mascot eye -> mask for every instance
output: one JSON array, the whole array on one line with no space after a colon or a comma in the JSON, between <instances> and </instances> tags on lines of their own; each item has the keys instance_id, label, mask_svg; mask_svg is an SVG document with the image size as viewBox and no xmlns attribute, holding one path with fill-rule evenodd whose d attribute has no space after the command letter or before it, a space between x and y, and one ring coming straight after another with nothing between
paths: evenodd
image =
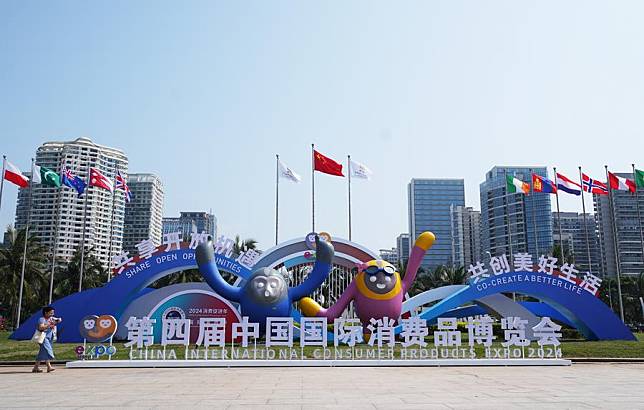
<instances>
[{"instance_id":1,"label":"mascot eye","mask_svg":"<svg viewBox=\"0 0 644 410\"><path fill-rule=\"evenodd\" d=\"M260 289L264 288L265 284L262 282L258 282L257 284L256 282L256 286L259 290Z\"/></svg>"}]
</instances>

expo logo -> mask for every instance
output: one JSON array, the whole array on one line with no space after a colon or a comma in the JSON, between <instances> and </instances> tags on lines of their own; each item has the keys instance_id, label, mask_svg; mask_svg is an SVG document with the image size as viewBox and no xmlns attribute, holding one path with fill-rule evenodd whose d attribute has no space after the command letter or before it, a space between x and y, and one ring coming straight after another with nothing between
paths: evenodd
<instances>
[{"instance_id":1,"label":"expo logo","mask_svg":"<svg viewBox=\"0 0 644 410\"><path fill-rule=\"evenodd\" d=\"M111 346L97 345L91 346L87 349L82 345L76 346L75 352L77 355L78 359L97 359L101 356L105 355L109 356L113 356L116 352L116 346Z\"/></svg>"}]
</instances>

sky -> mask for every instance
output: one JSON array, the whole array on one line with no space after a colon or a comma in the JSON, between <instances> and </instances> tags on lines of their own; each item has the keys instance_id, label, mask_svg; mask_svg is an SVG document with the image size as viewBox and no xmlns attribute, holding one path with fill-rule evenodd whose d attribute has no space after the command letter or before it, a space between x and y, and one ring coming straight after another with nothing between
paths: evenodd
<instances>
[{"instance_id":1,"label":"sky","mask_svg":"<svg viewBox=\"0 0 644 410\"><path fill-rule=\"evenodd\" d=\"M631 164L641 162L644 126L644 1L332 1L261 1L109 1L6 1L0 3L0 151L25 171L38 146L47 141L68 141L84 136L99 144L120 148L129 156L129 172L153 172L163 180L165 191L164 216L177 216L180 211L211 210L216 214L222 235L257 239L262 250L273 246L275 231L275 154L304 178L300 184L280 180L280 241L303 236L311 231L311 143L322 153L346 164L347 154L374 171L371 181L352 180L353 240L373 250L395 246L395 237L408 230L407 185L412 178L465 178L466 204L479 210L479 185L494 165L547 166L575 179L579 164L594 178L604 178L604 164L616 171L629 171ZM316 230L347 238L347 180L342 178L316 174ZM6 183L0 211L0 226L13 223L18 188ZM561 195L561 210L581 211L580 198Z\"/></svg>"}]
</instances>

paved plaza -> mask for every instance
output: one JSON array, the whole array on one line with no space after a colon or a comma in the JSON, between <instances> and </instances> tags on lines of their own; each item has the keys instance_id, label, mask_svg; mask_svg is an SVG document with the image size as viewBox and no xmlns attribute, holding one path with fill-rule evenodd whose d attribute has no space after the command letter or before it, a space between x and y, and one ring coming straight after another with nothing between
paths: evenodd
<instances>
[{"instance_id":1,"label":"paved plaza","mask_svg":"<svg viewBox=\"0 0 644 410\"><path fill-rule=\"evenodd\" d=\"M32 374L27 367L0 367L0 408L76 408L80 407L177 408L272 408L281 409L351 408L420 409L478 408L581 408L644 409L644 364L603 363L599 364L577 364L567 367L389 368L249 368L227 369L205 368L145 369L59 369L52 374Z\"/></svg>"}]
</instances>

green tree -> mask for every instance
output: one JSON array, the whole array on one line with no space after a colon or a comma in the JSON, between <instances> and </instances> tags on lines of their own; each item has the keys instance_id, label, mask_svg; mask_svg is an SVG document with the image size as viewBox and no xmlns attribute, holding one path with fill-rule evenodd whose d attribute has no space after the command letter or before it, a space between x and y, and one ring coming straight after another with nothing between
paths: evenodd
<instances>
[{"instance_id":1,"label":"green tree","mask_svg":"<svg viewBox=\"0 0 644 410\"><path fill-rule=\"evenodd\" d=\"M80 276L81 247L79 245L70 262L58 264L59 267L55 276L54 287L54 300L67 296L78 291ZM86 248L83 264L83 277L82 290L103 286L107 281L107 269L103 267L100 261L93 255L93 248Z\"/></svg>"},{"instance_id":2,"label":"green tree","mask_svg":"<svg viewBox=\"0 0 644 410\"><path fill-rule=\"evenodd\" d=\"M564 246L564 254L562 257L561 247L558 243L554 245L553 244L552 252L552 256L557 258L561 265L564 263L573 263L573 256L569 249Z\"/></svg>"},{"instance_id":3,"label":"green tree","mask_svg":"<svg viewBox=\"0 0 644 410\"><path fill-rule=\"evenodd\" d=\"M467 272L465 271L465 267L461 266L462 267L445 267L444 265L442 272L442 277L445 285L458 285L465 284L467 280Z\"/></svg>"},{"instance_id":4,"label":"green tree","mask_svg":"<svg viewBox=\"0 0 644 410\"><path fill-rule=\"evenodd\" d=\"M239 235L236 235L234 241L233 252L238 255L242 254L241 253L251 249L256 249L257 241L251 238L247 239L241 239Z\"/></svg>"},{"instance_id":5,"label":"green tree","mask_svg":"<svg viewBox=\"0 0 644 410\"><path fill-rule=\"evenodd\" d=\"M25 228L18 230L8 227L6 236L7 240L0 252L0 314L10 318L10 325L14 325L17 317L18 303L26 232ZM47 248L43 246L35 235L29 233L26 244L27 245L23 286L23 296L21 314L21 319L28 317L40 308L48 300L48 283L46 270L47 260Z\"/></svg>"}]
</instances>

